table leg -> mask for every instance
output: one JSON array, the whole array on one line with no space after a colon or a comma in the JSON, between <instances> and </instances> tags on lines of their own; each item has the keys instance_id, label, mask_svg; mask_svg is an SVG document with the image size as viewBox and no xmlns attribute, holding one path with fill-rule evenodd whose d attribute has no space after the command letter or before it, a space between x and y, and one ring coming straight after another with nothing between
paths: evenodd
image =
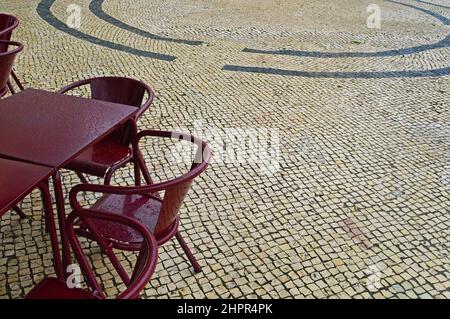
<instances>
[{"instance_id":1,"label":"table leg","mask_svg":"<svg viewBox=\"0 0 450 319\"><path fill-rule=\"evenodd\" d=\"M53 210L51 201L51 197L47 181L40 186L45 213L46 229L50 234L50 237L53 255L55 271L59 279L64 280L64 271L62 265L61 255L59 247L58 238L56 230Z\"/></svg>"},{"instance_id":2,"label":"table leg","mask_svg":"<svg viewBox=\"0 0 450 319\"><path fill-rule=\"evenodd\" d=\"M69 244L65 229L66 227L66 218L64 204L63 190L62 185L60 171L56 171L52 177L54 186L56 203L59 224L61 237L63 259L62 260L63 269L67 271L67 266L71 264L71 253Z\"/></svg>"},{"instance_id":3,"label":"table leg","mask_svg":"<svg viewBox=\"0 0 450 319\"><path fill-rule=\"evenodd\" d=\"M25 90L24 89L24 88L17 76L13 70L11 70L11 74L14 80L21 91Z\"/></svg>"},{"instance_id":4,"label":"table leg","mask_svg":"<svg viewBox=\"0 0 450 319\"><path fill-rule=\"evenodd\" d=\"M16 93L14 87L13 87L11 82L8 78L7 83L8 89L9 89L11 94L15 94Z\"/></svg>"}]
</instances>

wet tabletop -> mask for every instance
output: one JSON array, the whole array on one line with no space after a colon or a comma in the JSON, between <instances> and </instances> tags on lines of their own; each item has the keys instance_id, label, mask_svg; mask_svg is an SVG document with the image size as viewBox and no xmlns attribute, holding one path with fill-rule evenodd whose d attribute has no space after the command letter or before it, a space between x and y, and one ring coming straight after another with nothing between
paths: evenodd
<instances>
[{"instance_id":1,"label":"wet tabletop","mask_svg":"<svg viewBox=\"0 0 450 319\"><path fill-rule=\"evenodd\" d=\"M25 163L18 161L0 158L0 217L10 209L16 202L20 200L38 186L41 182L46 180L52 173L53 169L49 167L27 163Z\"/></svg>"},{"instance_id":2,"label":"wet tabletop","mask_svg":"<svg viewBox=\"0 0 450 319\"><path fill-rule=\"evenodd\" d=\"M60 168L80 153L83 149L99 140L113 130L132 117L137 108L125 105L71 96L34 89L28 89L0 101L0 155L29 162Z\"/></svg>"}]
</instances>

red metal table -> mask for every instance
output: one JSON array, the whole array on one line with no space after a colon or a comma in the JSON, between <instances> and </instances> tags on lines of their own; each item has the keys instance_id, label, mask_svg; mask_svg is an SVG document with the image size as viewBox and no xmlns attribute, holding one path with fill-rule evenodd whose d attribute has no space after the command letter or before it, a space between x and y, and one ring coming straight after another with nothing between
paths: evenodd
<instances>
[{"instance_id":1,"label":"red metal table","mask_svg":"<svg viewBox=\"0 0 450 319\"><path fill-rule=\"evenodd\" d=\"M0 154L21 160L58 168L62 167L74 158L87 146L98 141L127 120L136 112L137 108L126 105L112 103L91 99L87 99L33 89L28 89L0 101Z\"/></svg>"},{"instance_id":2,"label":"red metal table","mask_svg":"<svg viewBox=\"0 0 450 319\"><path fill-rule=\"evenodd\" d=\"M0 158L0 218L9 210L31 192L38 187L41 191L45 213L46 224L50 232L50 236L53 253L55 268L58 277L62 278L63 272L60 254L54 221L53 211L51 203L51 198L48 186L48 180L55 170L49 167L43 166Z\"/></svg>"},{"instance_id":3,"label":"red metal table","mask_svg":"<svg viewBox=\"0 0 450 319\"><path fill-rule=\"evenodd\" d=\"M63 192L60 174L58 170L76 157L87 147L99 141L114 130L128 121L133 124L133 116L138 109L130 106L71 96L34 89L27 89L0 101L0 155L7 158L47 166L54 168L53 179L64 259L63 263L64 267L70 263L70 252L67 240L64 235L65 218Z\"/></svg>"}]
</instances>

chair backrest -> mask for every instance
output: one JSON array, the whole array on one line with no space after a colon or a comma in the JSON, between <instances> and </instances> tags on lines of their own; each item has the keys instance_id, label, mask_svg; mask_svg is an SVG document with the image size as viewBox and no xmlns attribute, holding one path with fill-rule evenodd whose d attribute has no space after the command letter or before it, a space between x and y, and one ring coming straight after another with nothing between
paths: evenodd
<instances>
[{"instance_id":1,"label":"chair backrest","mask_svg":"<svg viewBox=\"0 0 450 319\"><path fill-rule=\"evenodd\" d=\"M115 103L124 104L136 107L139 109L135 115L134 120L136 120L146 111L153 101L154 97L154 93L150 86L141 81L135 79L124 77L105 76L81 80L68 85L59 90L58 93L64 94L72 90L85 85L89 85L91 98L108 102ZM132 137L132 134L126 126L122 126L110 134L108 138L116 140L125 145L129 145ZM144 94L147 93L147 100L143 103Z\"/></svg>"},{"instance_id":2,"label":"chair backrest","mask_svg":"<svg viewBox=\"0 0 450 319\"><path fill-rule=\"evenodd\" d=\"M191 180L169 188L165 190L163 202L158 219L154 232L156 237L160 237L165 235L171 229L173 225L176 221L179 213L179 210L183 203L184 199L188 192L192 184L192 180Z\"/></svg>"},{"instance_id":3,"label":"chair backrest","mask_svg":"<svg viewBox=\"0 0 450 319\"><path fill-rule=\"evenodd\" d=\"M120 77L107 76L103 77L99 77L86 79L75 82L59 90L58 93L65 93L78 87L89 84L90 90L91 98L114 103L124 104L137 107L139 110L136 115L136 119L140 117L145 110L150 106L154 98L154 93L150 86L138 80L125 77ZM147 93L147 100L142 104L145 93Z\"/></svg>"},{"instance_id":4,"label":"chair backrest","mask_svg":"<svg viewBox=\"0 0 450 319\"><path fill-rule=\"evenodd\" d=\"M145 164L140 156L139 141L143 136L148 136L170 138L191 142L197 146L197 150L190 169L188 173L169 181L161 183L164 188L164 196L157 223L155 228L154 235L158 238L167 234L177 220L180 208L191 186L194 179L206 170L211 158L211 151L208 144L200 139L188 134L173 132L151 131L143 131L137 134L133 148L134 156L141 167Z\"/></svg>"},{"instance_id":5,"label":"chair backrest","mask_svg":"<svg viewBox=\"0 0 450 319\"><path fill-rule=\"evenodd\" d=\"M19 52L23 50L23 46L21 43L9 41L0 40L0 97L4 95L7 91L7 82L11 72L14 62L16 56Z\"/></svg>"},{"instance_id":6,"label":"chair backrest","mask_svg":"<svg viewBox=\"0 0 450 319\"><path fill-rule=\"evenodd\" d=\"M109 259L127 288L116 297L119 299L131 299L138 298L140 293L149 281L155 270L157 259L157 243L154 237L146 228L138 222L126 216L90 210L79 210L73 212L68 216L66 230L68 238L81 269L88 283L95 295L105 298L106 296L91 267L87 257L84 253L74 227L80 220L85 225L96 240L102 250ZM116 223L127 226L132 231L136 231L141 235L143 239L140 251L133 271L131 277L127 273L112 249L102 236L95 230L95 220L102 220L112 224Z\"/></svg>"},{"instance_id":7,"label":"chair backrest","mask_svg":"<svg viewBox=\"0 0 450 319\"><path fill-rule=\"evenodd\" d=\"M4 40L9 41L11 38L12 31L18 27L19 23L19 22L18 18L12 15L4 13L0 13L0 40ZM0 52L2 52L1 50L0 48Z\"/></svg>"},{"instance_id":8,"label":"chair backrest","mask_svg":"<svg viewBox=\"0 0 450 319\"><path fill-rule=\"evenodd\" d=\"M102 77L100 78L93 78L90 82L91 96L92 98L109 102L124 104L137 107L141 107L141 106L145 92L145 88L142 82L133 79L122 77Z\"/></svg>"}]
</instances>

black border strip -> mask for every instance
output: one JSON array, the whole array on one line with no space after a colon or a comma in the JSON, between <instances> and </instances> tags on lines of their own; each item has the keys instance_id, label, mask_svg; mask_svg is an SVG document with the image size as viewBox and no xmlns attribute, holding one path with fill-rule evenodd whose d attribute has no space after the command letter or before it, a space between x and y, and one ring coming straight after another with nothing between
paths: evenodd
<instances>
[{"instance_id":1,"label":"black border strip","mask_svg":"<svg viewBox=\"0 0 450 319\"><path fill-rule=\"evenodd\" d=\"M437 69L421 71L422 70L414 71L377 71L373 72L369 71L353 72L317 72L301 71L271 68L270 68L230 65L225 65L221 70L230 71L275 75L288 76L292 76L314 78L342 78L346 79L361 78L365 79L382 78L399 78L404 77L408 78L419 77L438 77L448 75L450 74L450 67L448 67Z\"/></svg>"},{"instance_id":2,"label":"black border strip","mask_svg":"<svg viewBox=\"0 0 450 319\"><path fill-rule=\"evenodd\" d=\"M138 28L134 27L123 22L110 15L104 11L102 6L105 0L92 0L89 6L89 10L100 19L117 27L130 32L138 35L144 37L155 40L177 43L191 45L202 45L204 41L199 41L179 39L172 38L168 37L160 36Z\"/></svg>"}]
</instances>

